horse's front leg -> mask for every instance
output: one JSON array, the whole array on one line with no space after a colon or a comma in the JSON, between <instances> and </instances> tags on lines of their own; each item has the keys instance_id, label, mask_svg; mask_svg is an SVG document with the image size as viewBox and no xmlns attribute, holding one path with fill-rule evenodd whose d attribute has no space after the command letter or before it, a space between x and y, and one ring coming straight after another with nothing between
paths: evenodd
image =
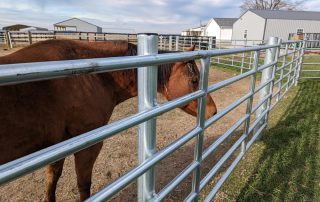
<instances>
[{"instance_id":1,"label":"horse's front leg","mask_svg":"<svg viewBox=\"0 0 320 202\"><path fill-rule=\"evenodd\" d=\"M55 202L56 198L55 199L55 195L57 183L61 175L63 169L64 159L63 159L49 165L47 168L47 178L46 197L46 201L49 202Z\"/></svg>"},{"instance_id":2,"label":"horse's front leg","mask_svg":"<svg viewBox=\"0 0 320 202\"><path fill-rule=\"evenodd\" d=\"M77 177L77 181L78 187L80 194L80 201L83 201L89 197L90 197L91 179L93 166L98 155L102 147L103 143L102 142L97 144L79 152L75 154L75 164Z\"/></svg>"}]
</instances>

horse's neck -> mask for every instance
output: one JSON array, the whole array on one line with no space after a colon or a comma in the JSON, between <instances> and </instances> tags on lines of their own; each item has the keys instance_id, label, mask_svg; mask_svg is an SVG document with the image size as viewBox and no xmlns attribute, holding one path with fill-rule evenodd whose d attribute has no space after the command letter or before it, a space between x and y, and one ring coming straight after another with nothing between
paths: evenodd
<instances>
[{"instance_id":1,"label":"horse's neck","mask_svg":"<svg viewBox=\"0 0 320 202\"><path fill-rule=\"evenodd\" d=\"M137 96L138 92L137 91L138 87L137 78L137 69L128 69L130 70L114 71L116 72L105 73L101 74L104 80L110 84L109 82L110 80L114 81L112 83L114 91L117 95L117 103L120 103L130 98ZM158 67L158 76L157 87L158 85L157 91L167 97L167 94L165 85L166 81L164 81L165 77L169 77L171 73L171 70L170 72L165 72L166 68L168 70L170 66L169 64L167 68L162 65L162 66Z\"/></svg>"},{"instance_id":2,"label":"horse's neck","mask_svg":"<svg viewBox=\"0 0 320 202\"><path fill-rule=\"evenodd\" d=\"M100 74L103 79L106 83L108 85L112 85L111 87L116 95L117 97L117 104L118 104L130 98L137 96L137 79L136 70L132 69L128 69L130 70L124 70Z\"/></svg>"}]
</instances>

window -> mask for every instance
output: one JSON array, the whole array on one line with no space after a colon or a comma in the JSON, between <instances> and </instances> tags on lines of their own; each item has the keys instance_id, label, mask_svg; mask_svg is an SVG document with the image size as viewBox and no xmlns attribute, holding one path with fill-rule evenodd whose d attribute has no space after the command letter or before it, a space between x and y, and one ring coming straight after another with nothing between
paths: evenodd
<instances>
[{"instance_id":1,"label":"window","mask_svg":"<svg viewBox=\"0 0 320 202\"><path fill-rule=\"evenodd\" d=\"M244 35L244 39L247 39L247 30L245 30Z\"/></svg>"},{"instance_id":2,"label":"window","mask_svg":"<svg viewBox=\"0 0 320 202\"><path fill-rule=\"evenodd\" d=\"M302 28L298 29L297 30L297 34L300 35L304 33L304 29L300 29Z\"/></svg>"}]
</instances>

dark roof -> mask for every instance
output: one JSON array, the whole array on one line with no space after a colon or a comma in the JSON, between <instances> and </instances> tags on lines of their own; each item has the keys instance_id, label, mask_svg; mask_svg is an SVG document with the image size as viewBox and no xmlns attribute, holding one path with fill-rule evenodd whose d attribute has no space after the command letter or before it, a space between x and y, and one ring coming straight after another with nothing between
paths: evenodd
<instances>
[{"instance_id":1,"label":"dark roof","mask_svg":"<svg viewBox=\"0 0 320 202\"><path fill-rule=\"evenodd\" d=\"M216 23L221 27L232 27L234 23L234 22L238 20L238 18L213 18L213 21L214 19Z\"/></svg>"},{"instance_id":2,"label":"dark roof","mask_svg":"<svg viewBox=\"0 0 320 202\"><path fill-rule=\"evenodd\" d=\"M66 22L74 19L84 22L88 24L90 24L97 27L102 28L98 26L94 24L93 24L81 19L77 18L73 17L75 18L71 18L60 22L54 24L54 25L58 25L58 24Z\"/></svg>"},{"instance_id":3,"label":"dark roof","mask_svg":"<svg viewBox=\"0 0 320 202\"><path fill-rule=\"evenodd\" d=\"M27 28L31 26L28 25L18 24L14 24L16 25L6 26L2 28L3 30L12 31L19 31L21 29Z\"/></svg>"},{"instance_id":4,"label":"dark roof","mask_svg":"<svg viewBox=\"0 0 320 202\"><path fill-rule=\"evenodd\" d=\"M254 13L263 18L268 19L279 19L298 20L320 20L320 12L310 11L296 11L278 10L248 10Z\"/></svg>"}]
</instances>

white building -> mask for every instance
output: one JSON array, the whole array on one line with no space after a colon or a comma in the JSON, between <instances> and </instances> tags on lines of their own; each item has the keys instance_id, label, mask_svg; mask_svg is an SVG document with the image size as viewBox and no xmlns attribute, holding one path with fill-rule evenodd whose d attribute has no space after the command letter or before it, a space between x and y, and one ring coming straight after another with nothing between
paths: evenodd
<instances>
[{"instance_id":1,"label":"white building","mask_svg":"<svg viewBox=\"0 0 320 202\"><path fill-rule=\"evenodd\" d=\"M288 40L289 34L294 33L298 34L307 33L320 33L320 12L300 11L269 10L248 10L234 23L233 28L232 40L249 40L247 41L256 40L266 40L272 36L279 37L284 40Z\"/></svg>"},{"instance_id":2,"label":"white building","mask_svg":"<svg viewBox=\"0 0 320 202\"><path fill-rule=\"evenodd\" d=\"M100 33L102 32L102 28L100 27L85 21L77 18L72 18L67 20L54 24L54 30L57 31L68 31L87 32L93 32Z\"/></svg>"},{"instance_id":3,"label":"white building","mask_svg":"<svg viewBox=\"0 0 320 202\"><path fill-rule=\"evenodd\" d=\"M233 25L237 18L212 18L207 24L203 30L202 36L214 36L219 40L231 40L232 36Z\"/></svg>"},{"instance_id":4,"label":"white building","mask_svg":"<svg viewBox=\"0 0 320 202\"><path fill-rule=\"evenodd\" d=\"M48 31L48 29L44 28L37 27L31 26L29 27L18 30L21 31Z\"/></svg>"},{"instance_id":5,"label":"white building","mask_svg":"<svg viewBox=\"0 0 320 202\"><path fill-rule=\"evenodd\" d=\"M183 36L202 36L203 31L205 26L202 26L198 27L192 28L182 31L181 34Z\"/></svg>"}]
</instances>

